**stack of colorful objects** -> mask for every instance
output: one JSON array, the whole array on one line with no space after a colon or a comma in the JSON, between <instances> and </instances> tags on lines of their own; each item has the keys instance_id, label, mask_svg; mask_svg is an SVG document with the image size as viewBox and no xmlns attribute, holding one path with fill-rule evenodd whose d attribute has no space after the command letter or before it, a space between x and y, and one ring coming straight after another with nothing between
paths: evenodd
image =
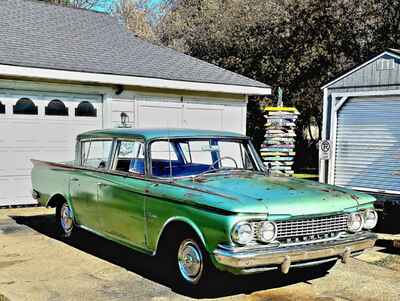
<instances>
[{"instance_id":1,"label":"stack of colorful objects","mask_svg":"<svg viewBox=\"0 0 400 301\"><path fill-rule=\"evenodd\" d=\"M265 117L267 121L265 125L266 131L265 140L261 147L261 155L266 166L271 166L271 175L284 176L289 176L294 173L292 168L294 161L295 152L294 151L296 134L295 133L295 122L299 114L296 108L292 107L266 107L265 110L266 113Z\"/></svg>"}]
</instances>

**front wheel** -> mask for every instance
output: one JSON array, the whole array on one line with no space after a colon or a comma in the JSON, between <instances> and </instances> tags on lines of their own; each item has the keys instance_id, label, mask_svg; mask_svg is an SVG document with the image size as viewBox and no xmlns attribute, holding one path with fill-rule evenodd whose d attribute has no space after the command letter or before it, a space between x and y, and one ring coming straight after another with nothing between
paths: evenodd
<instances>
[{"instance_id":1,"label":"front wheel","mask_svg":"<svg viewBox=\"0 0 400 301\"><path fill-rule=\"evenodd\" d=\"M64 201L57 206L56 211L57 233L60 237L65 238L66 238L70 237L74 230L74 222L71 208L70 208L68 202Z\"/></svg>"},{"instance_id":2,"label":"front wheel","mask_svg":"<svg viewBox=\"0 0 400 301\"><path fill-rule=\"evenodd\" d=\"M179 271L180 276L185 281L193 285L197 284L203 276L204 266L204 262L203 253L201 248L195 240L190 238L181 241L177 253L177 260Z\"/></svg>"},{"instance_id":3,"label":"front wheel","mask_svg":"<svg viewBox=\"0 0 400 301\"><path fill-rule=\"evenodd\" d=\"M202 287L214 273L215 269L212 265L207 252L203 246L202 242L198 238L196 234L191 231L183 231L174 237L171 234L165 242L161 257L165 264L169 267L167 270L170 275L164 275L173 280L172 286L185 290Z\"/></svg>"}]
</instances>

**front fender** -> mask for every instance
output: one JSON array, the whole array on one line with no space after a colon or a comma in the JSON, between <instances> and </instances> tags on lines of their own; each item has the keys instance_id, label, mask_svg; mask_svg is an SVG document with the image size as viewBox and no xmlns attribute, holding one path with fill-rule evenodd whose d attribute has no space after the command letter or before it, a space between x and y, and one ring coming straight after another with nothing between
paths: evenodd
<instances>
[{"instance_id":1,"label":"front fender","mask_svg":"<svg viewBox=\"0 0 400 301\"><path fill-rule=\"evenodd\" d=\"M206 243L202 232L197 225L193 221L186 217L182 216L177 216L167 219L167 220L163 225L159 234L156 241L155 248L155 249L153 253L154 256L157 252L159 245L160 240L163 235L168 227L170 225L175 222L180 222L185 224L191 228L197 235L201 241L204 247L206 248Z\"/></svg>"}]
</instances>

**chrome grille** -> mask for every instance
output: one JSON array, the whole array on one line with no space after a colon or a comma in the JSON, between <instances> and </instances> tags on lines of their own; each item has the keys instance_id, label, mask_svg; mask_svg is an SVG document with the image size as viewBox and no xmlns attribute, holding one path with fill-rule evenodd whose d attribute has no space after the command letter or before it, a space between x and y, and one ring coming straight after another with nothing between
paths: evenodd
<instances>
[{"instance_id":1,"label":"chrome grille","mask_svg":"<svg viewBox=\"0 0 400 301\"><path fill-rule=\"evenodd\" d=\"M339 233L347 230L347 223L348 215L337 215L333 216L317 217L316 218L293 220L283 221L276 221L277 226L278 230L277 240L281 241L285 241L293 239L298 240L313 240L331 236L334 236Z\"/></svg>"}]
</instances>

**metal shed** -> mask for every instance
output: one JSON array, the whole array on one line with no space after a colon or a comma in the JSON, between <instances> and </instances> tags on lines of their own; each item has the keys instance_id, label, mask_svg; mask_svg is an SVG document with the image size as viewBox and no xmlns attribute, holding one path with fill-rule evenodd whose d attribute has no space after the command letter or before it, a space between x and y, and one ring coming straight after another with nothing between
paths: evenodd
<instances>
[{"instance_id":1,"label":"metal shed","mask_svg":"<svg viewBox=\"0 0 400 301\"><path fill-rule=\"evenodd\" d=\"M330 154L324 158L320 157L320 182L333 184L400 200L400 50L389 49L356 67L322 87L323 93L323 130L322 137L330 143Z\"/></svg>"}]
</instances>

